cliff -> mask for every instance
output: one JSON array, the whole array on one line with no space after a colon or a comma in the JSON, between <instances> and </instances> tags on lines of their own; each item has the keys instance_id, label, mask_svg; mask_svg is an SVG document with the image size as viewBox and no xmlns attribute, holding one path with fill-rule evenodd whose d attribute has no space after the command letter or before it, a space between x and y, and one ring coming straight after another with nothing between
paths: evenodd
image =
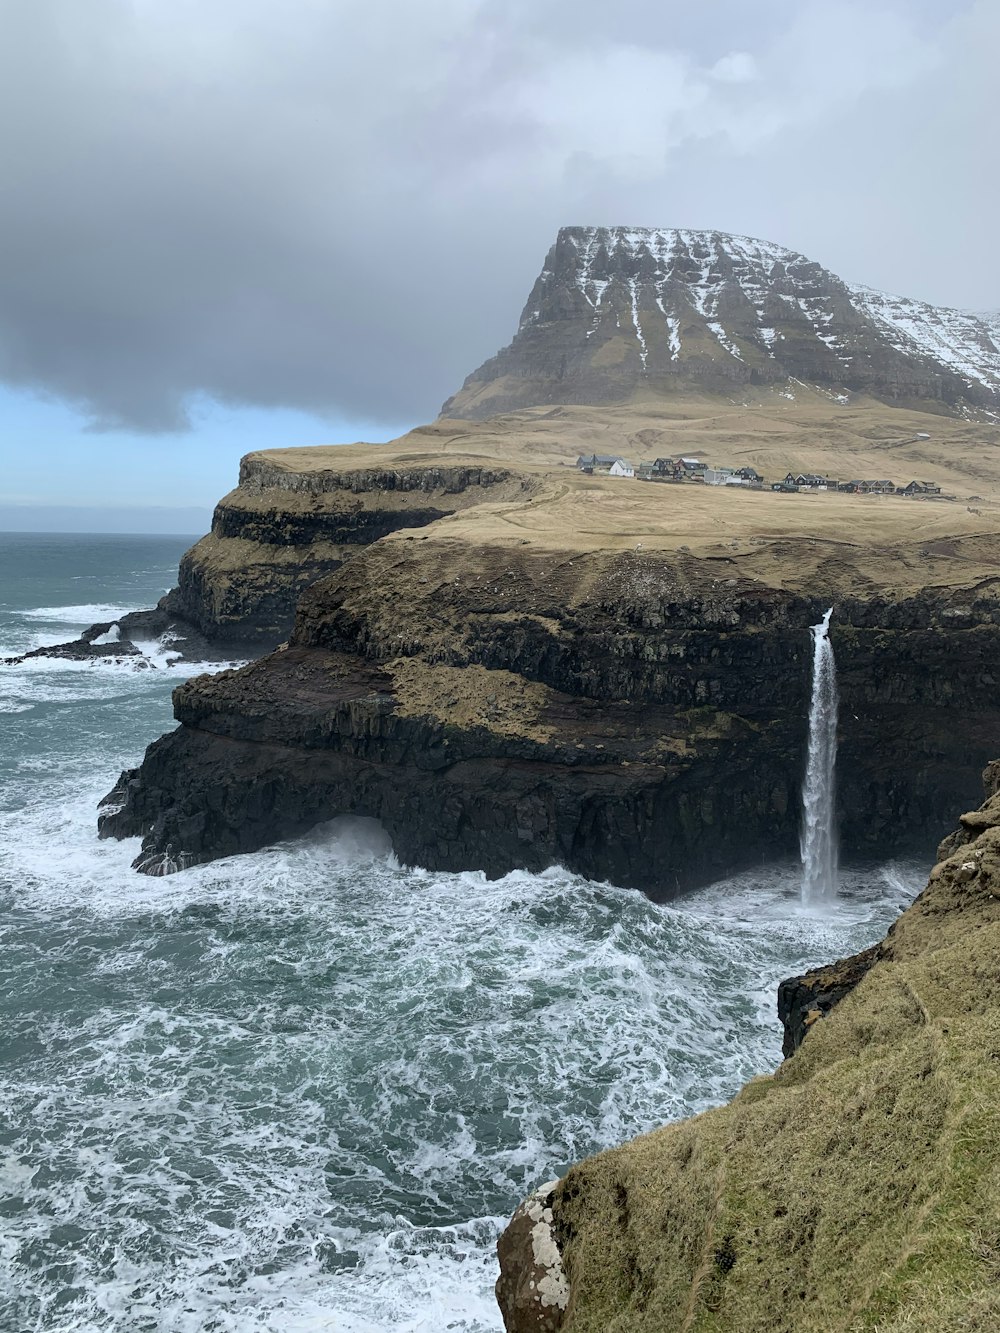
<instances>
[{"instance_id":1,"label":"cliff","mask_svg":"<svg viewBox=\"0 0 1000 1333\"><path fill-rule=\"evenodd\" d=\"M370 546L401 530L432 527L459 515L509 505L511 531L530 500L542 501L558 527L578 520L594 528L594 548L616 548L636 537L662 544L663 521L633 490L616 531L600 519L599 500L571 475L576 456L595 452L643 459L694 454L719 465L756 468L771 482L791 471L850 478L926 479L957 500L976 504L996 493L1000 470L1000 340L996 315L971 315L849 285L816 263L774 243L720 233L656 229L562 228L531 293L512 343L476 371L444 406L442 418L388 444L276 450L246 456L238 485L215 509L211 532L182 557L177 586L153 609L122 618L117 640L106 644L110 622L94 625L75 643L41 652L75 656L137 655L141 642L168 635L172 648L193 661L246 655L274 647L291 632L299 594ZM770 538L785 531L785 516L759 503L753 514L728 500L712 521L731 538ZM943 536L996 529L998 515L976 510L980 524L950 523ZM853 541L860 511L841 510L845 537ZM703 505L695 500L697 539L708 524ZM828 511L818 515L818 529L830 528ZM790 534L807 535L794 516ZM682 511L677 531L690 527Z\"/></svg>"},{"instance_id":2,"label":"cliff","mask_svg":"<svg viewBox=\"0 0 1000 1333\"><path fill-rule=\"evenodd\" d=\"M182 557L178 585L153 609L121 617L119 641L101 644L112 622L95 623L78 641L39 653L82 657L138 655L142 643L168 635L170 647L192 661L248 657L277 646L292 630L298 598L305 589L395 533L475 521L477 542L548 539L547 526L569 549L622 550L636 546L704 555L706 583L717 577L720 559L744 567L756 544L767 558L753 572L773 583L838 540L848 554L872 537L879 549L896 551L885 565L869 564L856 591L920 587L903 549L917 519L927 540L914 553L929 584L986 576L989 562L966 559L973 535L990 544L1000 522L994 499L1000 484L1000 427L860 400L843 406L801 384L746 405L707 395L678 397L666 404L532 409L486 421L441 420L383 446L353 445L267 451L244 458L238 486L218 503L210 533ZM910 500L720 494L713 488L623 485L614 479L581 476L574 466L578 454L597 452L636 458L689 454L738 466L754 466L771 481L790 470L839 476L927 478L957 501L916 506Z\"/></svg>"},{"instance_id":3,"label":"cliff","mask_svg":"<svg viewBox=\"0 0 1000 1333\"><path fill-rule=\"evenodd\" d=\"M527 385L519 410L484 420L443 418L387 445L278 450L246 457L237 487L216 506L211 533L182 558L178 585L154 611L123 618L117 641L99 625L60 652L133 654L136 634L162 633L191 656L268 654L245 669L187 683L174 697L179 729L155 744L102 811L104 836L143 836L139 868L158 873L295 834L339 813L382 818L401 858L441 869L539 869L554 862L661 895L794 846L808 675L808 626L832 605L842 686L841 806L849 853L933 844L953 796L996 747L997 560L1000 553L1000 428L981 419L975 385L991 393L994 346L987 324L861 296L799 255L720 234L564 230L559 237L502 374L488 382ZM946 497L933 501L628 481L582 473L576 457L600 453L642 458L692 456L777 479L790 472L930 481ZM529 382L559 362L562 386L585 403L540 407ZM585 367L552 351L564 333L596 360ZM830 366L852 365L859 391L834 392ZM670 338L661 349L643 317L652 302ZM643 376L679 375L670 393L649 396ZM606 391L590 376L595 365L625 377ZM478 419L491 394L451 405ZM907 329L923 350L893 350Z\"/></svg>"},{"instance_id":4,"label":"cliff","mask_svg":"<svg viewBox=\"0 0 1000 1333\"><path fill-rule=\"evenodd\" d=\"M893 403L924 404L945 411L984 409L994 418L1000 407L1000 345L994 320L850 285L805 256L771 242L717 232L668 229L569 227L561 229L530 294L513 341L473 373L442 409L445 416L478 418L541 404L618 402L633 396L670 396L692 391L742 395L756 386L811 384L845 400L858 392Z\"/></svg>"},{"instance_id":5,"label":"cliff","mask_svg":"<svg viewBox=\"0 0 1000 1333\"><path fill-rule=\"evenodd\" d=\"M212 639L245 639L272 646L290 631L298 596L321 576L333 572L364 547L401 528L421 528L471 505L518 496L523 480L508 469L439 459L380 457L375 449L361 455L346 449L338 456L325 451L288 450L286 459L279 454L250 454L242 461L239 485L216 506L210 533L187 552L180 563L178 586L162 602L162 609Z\"/></svg>"},{"instance_id":6,"label":"cliff","mask_svg":"<svg viewBox=\"0 0 1000 1333\"><path fill-rule=\"evenodd\" d=\"M823 1333L990 1330L1000 1325L1000 854L998 768L986 771L988 798L943 845L928 884L826 1018L814 1019L800 1048L771 1076L754 1080L727 1106L663 1129L579 1164L525 1203L502 1240L498 1295L510 1333L541 1329L566 1333L660 1333L666 1329L742 1333Z\"/></svg>"},{"instance_id":7,"label":"cliff","mask_svg":"<svg viewBox=\"0 0 1000 1333\"><path fill-rule=\"evenodd\" d=\"M101 818L102 836L144 836L138 867L152 873L254 848L345 812L381 818L401 859L437 869L538 870L554 863L661 896L795 846L802 747L809 685L809 627L832 601L844 710L841 758L845 846L854 855L934 845L956 790L966 790L1000 731L993 665L1000 646L1000 601L992 578L971 592L964 584L982 565L981 538L956 544L947 571L959 586L926 589L921 542L906 544L914 587L891 596L873 586L872 571L892 568L888 554L811 541L790 564L783 540L712 558L689 551L597 550L553 529L552 515L538 502L517 539L480 540L486 515L479 509L424 533L400 533L374 544L302 595L289 645L242 669L192 679L174 693L178 729L151 746L140 769L124 775Z\"/></svg>"}]
</instances>

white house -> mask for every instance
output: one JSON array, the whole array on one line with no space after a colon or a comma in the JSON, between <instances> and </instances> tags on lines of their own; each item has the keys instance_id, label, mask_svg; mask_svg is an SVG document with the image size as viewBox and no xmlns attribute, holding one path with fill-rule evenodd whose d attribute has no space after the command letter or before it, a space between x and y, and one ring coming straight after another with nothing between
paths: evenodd
<instances>
[{"instance_id":1,"label":"white house","mask_svg":"<svg viewBox=\"0 0 1000 1333\"><path fill-rule=\"evenodd\" d=\"M630 478L634 477L634 467L624 459L618 458L612 465L609 470L609 475L615 477L621 477Z\"/></svg>"}]
</instances>

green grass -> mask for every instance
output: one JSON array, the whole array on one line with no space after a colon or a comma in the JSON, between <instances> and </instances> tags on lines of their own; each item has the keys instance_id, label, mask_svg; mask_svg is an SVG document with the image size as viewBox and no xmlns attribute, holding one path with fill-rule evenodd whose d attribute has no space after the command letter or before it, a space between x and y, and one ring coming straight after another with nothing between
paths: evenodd
<instances>
[{"instance_id":1,"label":"green grass","mask_svg":"<svg viewBox=\"0 0 1000 1333\"><path fill-rule=\"evenodd\" d=\"M878 964L773 1077L753 1080L729 1105L582 1162L559 1185L555 1210L573 1293L565 1329L570 1333L803 1333L993 1330L1000 1328L1000 896L1000 828L992 826L938 869L930 886L892 932L889 960ZM955 873L977 850L984 869L970 886ZM1000 822L1000 801L984 808Z\"/></svg>"}]
</instances>

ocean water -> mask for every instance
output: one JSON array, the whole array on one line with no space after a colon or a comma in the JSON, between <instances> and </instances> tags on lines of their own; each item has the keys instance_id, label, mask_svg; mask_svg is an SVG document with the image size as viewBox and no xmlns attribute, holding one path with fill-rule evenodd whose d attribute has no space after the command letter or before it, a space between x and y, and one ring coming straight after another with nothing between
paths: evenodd
<instances>
[{"instance_id":1,"label":"ocean water","mask_svg":"<svg viewBox=\"0 0 1000 1333\"><path fill-rule=\"evenodd\" d=\"M149 645L149 666L37 661L0 671L0 1330L288 1333L484 1333L502 1328L492 1295L495 1237L521 1196L586 1154L728 1099L744 1081L781 1060L773 993L781 977L873 942L923 883L927 866L897 865L844 873L839 900L821 911L800 908L796 865L763 865L668 906L555 869L488 882L479 873L440 875L398 865L380 829L363 820L335 821L298 841L154 880L129 870L139 844L96 841L95 802L171 723L170 691L185 674L163 645ZM171 584L186 538L0 536L0 656L67 638L92 621L151 604Z\"/></svg>"}]
</instances>

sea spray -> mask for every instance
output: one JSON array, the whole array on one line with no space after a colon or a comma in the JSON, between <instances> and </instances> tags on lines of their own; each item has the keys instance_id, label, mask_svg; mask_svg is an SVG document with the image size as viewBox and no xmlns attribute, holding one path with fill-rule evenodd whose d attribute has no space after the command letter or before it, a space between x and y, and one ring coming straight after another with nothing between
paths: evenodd
<instances>
[{"instance_id":1,"label":"sea spray","mask_svg":"<svg viewBox=\"0 0 1000 1333\"><path fill-rule=\"evenodd\" d=\"M835 816L835 775L838 707L836 669L829 629L832 612L831 607L819 623L812 627L813 645L812 690L809 718L808 756L802 792L803 809L800 842L802 869L802 901L808 905L830 900L836 892L838 855Z\"/></svg>"},{"instance_id":2,"label":"sea spray","mask_svg":"<svg viewBox=\"0 0 1000 1333\"><path fill-rule=\"evenodd\" d=\"M801 885L798 861L760 867L666 905L553 868L541 875L438 874L397 866L376 826L336 820L300 839L158 879L132 871L138 844L96 838L96 802L172 721L171 690L185 674L219 669L215 662L137 670L124 663L38 658L0 671L4 742L0 749L0 963L6 983L0 996L0 1187L6 1206L0 1253L0 1329L201 1330L236 1333L335 1328L346 1333L501 1332L494 1292L496 1234L529 1189L585 1155L730 1098L745 1081L781 1060L772 1002L776 981L876 941L923 881L924 866L841 877L837 914L787 912ZM187 539L0 536L0 653L23 653L40 633L56 635L155 601L173 577Z\"/></svg>"}]
</instances>

